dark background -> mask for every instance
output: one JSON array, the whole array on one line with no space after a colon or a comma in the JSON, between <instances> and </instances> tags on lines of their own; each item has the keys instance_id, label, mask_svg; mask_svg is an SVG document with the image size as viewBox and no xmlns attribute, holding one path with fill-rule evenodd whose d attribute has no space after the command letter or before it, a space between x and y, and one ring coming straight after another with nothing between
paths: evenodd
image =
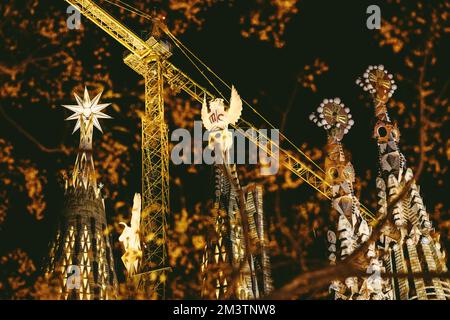
<instances>
[{"instance_id":1,"label":"dark background","mask_svg":"<svg viewBox=\"0 0 450 320\"><path fill-rule=\"evenodd\" d=\"M370 64L384 64L397 80L398 89L390 103L390 116L400 124L401 148L412 168L418 164L419 110L419 93L431 90L426 96L427 138L425 169L419 181L425 202L446 247L449 243L448 156L448 27L448 3L441 1L300 1L280 17L279 1L199 1L199 12L192 14L176 8L177 1L127 1L148 13L155 9L165 14L170 30L178 30L177 37L226 81L235 85L242 96L279 129L283 112L290 108L283 133L322 166L322 149L326 141L325 133L308 121L308 116L324 98L340 97L351 109L356 124L343 141L355 167L361 201L375 213L375 177L377 169L377 153L375 141L371 137L374 117L369 98L354 82ZM74 103L73 92L79 93L86 84L92 95L104 88L104 102L114 102L106 111L115 119L101 122L107 137L94 133L96 166L105 185L107 214L117 243L117 222L128 218L133 194L140 190L139 116L136 110L143 110L143 85L138 75L122 62L124 48L83 17L81 30L64 30L66 3L62 1L11 1L0 6L3 17L0 28L4 45L0 52L0 83L1 89L0 140L3 150L12 145L11 153L0 153L0 201L6 206L0 226L0 298L40 297L35 284L42 260L48 253L47 247L63 200L62 171L70 171L75 159L78 134L70 135L74 124L63 121L70 114L59 105ZM279 287L300 272L326 265L326 248L322 238L328 222L329 204L304 183L294 188L285 185L286 177L283 169L275 179L259 177L256 169L240 167L243 184L255 181L263 183L266 191L265 209L269 226L275 287ZM171 165L171 214L169 218L169 253L174 270L169 279L170 298L198 298L198 276L201 251L192 240L194 236L202 237L212 198L212 171L208 166L175 166ZM166 100L167 120L171 131L180 126L177 116L183 118L182 127L191 128L193 119L198 120L200 106L180 94L176 100L169 91ZM101 1L96 1L140 35L150 30L150 23ZM379 4L384 26L393 26L392 32L366 29L366 7L371 4ZM202 85L208 84L176 47L170 60ZM258 34L267 21L284 42L280 46L269 33L269 40ZM243 117L258 126L266 126L251 111L244 109ZM257 12L261 22L252 26L257 30L245 38L242 33L251 29L251 19ZM120 244L116 243L116 264L123 282ZM315 73L314 61L325 63L327 69L319 74ZM288 226L296 241L291 241L281 230L280 224ZM66 148L64 152L49 152L38 147L38 143L49 148ZM426 69L424 87L418 88L422 67ZM323 293L315 292L309 297L323 297ZM283 33L278 29L281 23L287 24ZM389 38L398 39L390 44L382 41ZM30 172L31 167L37 171L35 178ZM201 20L198 24L192 21L192 16ZM284 147L295 152L287 143L283 142ZM20 266L24 264L28 266L23 273ZM14 76L8 70L18 70Z\"/></svg>"}]
</instances>

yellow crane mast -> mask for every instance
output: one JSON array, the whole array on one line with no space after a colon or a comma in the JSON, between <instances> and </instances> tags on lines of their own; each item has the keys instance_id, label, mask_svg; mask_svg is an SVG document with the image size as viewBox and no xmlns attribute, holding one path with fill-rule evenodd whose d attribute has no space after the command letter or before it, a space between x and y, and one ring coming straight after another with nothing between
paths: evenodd
<instances>
[{"instance_id":1,"label":"yellow crane mast","mask_svg":"<svg viewBox=\"0 0 450 320\"><path fill-rule=\"evenodd\" d=\"M142 290L150 298L164 298L166 273L170 269L167 262L166 237L166 220L169 204L169 176L168 167L169 157L167 135L167 128L164 118L163 87L164 83L163 70L163 62L171 55L169 49L152 37L146 41L142 40L110 15L91 0L65 0L79 10L83 15L89 19L128 49L130 53L124 58L124 62L145 79L145 112L142 118L142 203L141 226L143 241L143 255L138 273L134 277L138 290Z\"/></svg>"},{"instance_id":2,"label":"yellow crane mast","mask_svg":"<svg viewBox=\"0 0 450 320\"><path fill-rule=\"evenodd\" d=\"M176 92L182 90L201 103L205 94L211 98L215 97L167 60L171 54L165 44L152 37L144 41L91 0L65 0L87 18L128 49L130 53L124 58L124 62L145 79L145 113L142 119L142 209L141 228L144 239L144 251L139 273L134 277L139 289L144 290L149 298L164 298L166 273L170 270L167 260L166 241L166 216L169 211L168 130L164 118L163 90L165 82ZM274 143L266 136L268 143L263 145L252 135L246 133L249 128L256 128L250 123L242 119L234 127L250 141L270 153L270 143L280 150L279 163L328 199L330 198L330 186L321 174L316 173L310 168L313 163L309 160L301 161ZM374 222L375 216L363 206L361 210L366 219Z\"/></svg>"}]
</instances>

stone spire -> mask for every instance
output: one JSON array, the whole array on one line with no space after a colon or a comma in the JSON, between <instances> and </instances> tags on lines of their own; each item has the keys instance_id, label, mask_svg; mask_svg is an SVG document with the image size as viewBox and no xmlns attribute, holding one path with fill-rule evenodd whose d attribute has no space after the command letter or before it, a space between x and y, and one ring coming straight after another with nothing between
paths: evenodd
<instances>
[{"instance_id":1,"label":"stone spire","mask_svg":"<svg viewBox=\"0 0 450 320\"><path fill-rule=\"evenodd\" d=\"M331 186L332 194L332 219L333 223L328 230L327 237L330 263L335 265L338 260L342 260L349 256L353 251L369 238L372 229L360 213L360 204L354 193L353 184L355 180L355 174L351 162L346 159L343 149L342 140L354 124L349 108L344 105L338 97L333 99L324 99L316 111L310 115L310 120L327 131L327 152L325 163L326 182ZM367 277L362 278L354 277L347 278L344 283L334 280L330 287L330 291L335 299L351 300L356 299L386 299L381 278ZM382 270L373 244L366 254L367 260L363 262L361 268L366 269L369 275Z\"/></svg>"},{"instance_id":2,"label":"stone spire","mask_svg":"<svg viewBox=\"0 0 450 320\"><path fill-rule=\"evenodd\" d=\"M90 300L99 299L114 299L117 293L117 279L115 271L110 235L106 234L107 224L104 203L97 182L93 159L92 145L93 131L94 126L102 132L98 118L111 118L100 111L110 104L98 104L101 94L97 95L92 101L86 88L83 99L75 94L78 105L63 106L75 113L66 120L77 120L74 131L80 130L80 143L74 168L72 174L66 181L64 208L58 220L58 226L55 238L51 246L50 258L46 273L48 277L54 277L60 281L60 299Z\"/></svg>"},{"instance_id":3,"label":"stone spire","mask_svg":"<svg viewBox=\"0 0 450 320\"><path fill-rule=\"evenodd\" d=\"M229 163L228 151L232 146L233 139L227 128L228 123L235 123L239 118L242 106L237 91L233 88L232 93L231 106L226 114L226 121L213 125L208 114L207 105L205 100L202 110L202 120L206 128L210 130L209 148L222 156L214 165L215 175L215 195L213 212L214 216L214 229L208 235L201 266L202 284L202 297L209 299L238 299L242 300L262 298L272 290L272 285L270 265L267 249L267 233L265 226L263 207L262 186L252 184L242 188L238 178L236 165ZM225 110L224 106L215 105L211 111L213 115L218 110ZM222 100L213 100L217 104L223 104ZM221 116L216 119L225 118Z\"/></svg>"},{"instance_id":4,"label":"stone spire","mask_svg":"<svg viewBox=\"0 0 450 320\"><path fill-rule=\"evenodd\" d=\"M434 231L417 183L413 180L406 194L396 205L393 210L392 220L383 231L380 241L380 246L387 271L393 273L392 284L394 290L395 298L400 300L413 299L425 300L430 299L450 299L450 286L447 279L427 276L429 272L437 273L446 272L445 255L441 248L439 241L439 234ZM379 155L379 172L376 182L378 197L378 206L379 215L385 215L388 202L393 200L414 177L412 169L407 167L406 159L399 149L400 132L396 123L391 121L387 109L387 102L397 88L391 74L382 65L378 66L369 66L361 78L357 79L357 84L372 95L375 111L375 123L373 136L377 143ZM398 274L407 274L417 273L422 275L414 277L394 276Z\"/></svg>"}]
</instances>

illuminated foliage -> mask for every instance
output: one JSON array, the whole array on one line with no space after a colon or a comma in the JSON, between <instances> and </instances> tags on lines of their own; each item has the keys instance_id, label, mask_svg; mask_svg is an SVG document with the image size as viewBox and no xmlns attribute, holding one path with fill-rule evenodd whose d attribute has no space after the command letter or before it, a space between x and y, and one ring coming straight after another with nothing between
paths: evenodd
<instances>
[{"instance_id":1,"label":"illuminated foliage","mask_svg":"<svg viewBox=\"0 0 450 320\"><path fill-rule=\"evenodd\" d=\"M282 39L287 26L293 16L298 13L298 7L299 0L270 0L270 6L261 6L265 1L255 0L256 8L251 10L249 15L242 15L240 21L244 26L241 32L242 36L247 38L249 37L256 36L259 40L273 43L275 47L280 48L285 45L285 41Z\"/></svg>"},{"instance_id":2,"label":"illuminated foliage","mask_svg":"<svg viewBox=\"0 0 450 320\"><path fill-rule=\"evenodd\" d=\"M0 298L52 298L52 287L39 276L38 263L30 258L48 254L42 249L19 248L18 239L26 238L25 243L41 236L23 234L21 227L25 212L33 229L49 223L58 213L57 203L61 201L61 173L69 174L75 161L77 138L70 135L72 126L62 120L69 115L60 105L73 103L73 92L81 93L86 84L91 92L103 92L103 100L113 102L110 113L114 119L105 124L103 136L96 133L94 140L95 164L103 189L111 233L114 240L116 265L123 271L120 261L121 251L117 238L121 230L117 222L129 220L133 194L141 189L140 175L140 115L143 109L143 81L122 63L123 48L83 17L80 31L66 28L66 4L62 1L27 0L1 3L0 37L4 43L0 51L0 235L18 234L13 240L0 245ZM450 221L449 203L445 192L448 188L448 162L450 158L448 81L448 68L441 67L447 57L441 46L449 31L445 24L448 19L449 4L445 2L390 0L382 10L382 29L368 35L395 65L388 66L400 87L389 104L390 112L399 123L402 134L401 146L411 167L418 163L418 126L424 125L426 129L426 169L420 182L423 186L425 202L446 247L450 247ZM157 5L158 12L166 16L169 27L175 35L201 33L207 22L215 22L211 12L229 15L229 27L238 25L240 41L265 44L254 60L265 58L252 78L265 78L268 87L248 89L248 100L257 102L258 110L267 115L313 160L322 163L324 141L303 142L308 133L299 124L298 116L306 118L310 110L306 102L317 101L329 94L320 87L330 75L342 71L319 53L308 59L290 57L293 68L272 76L264 69L270 64L279 65L289 47L288 33L295 20L302 19L302 0L245 1L191 0L152 1L133 1L134 6L148 13ZM323 241L329 222L329 203L318 197L289 171L282 167L276 176L261 177L257 166L239 166L239 174L243 184L255 181L264 185L264 201L269 233L269 244L275 285L289 281L289 276L326 264L326 248ZM213 180L210 167L203 165L171 166L171 212L169 216L168 243L169 260L173 269L167 281L168 298L199 298L201 282L199 272L206 236L213 225L211 206ZM193 120L200 120L200 106L183 95L166 94L166 117L170 130L180 127L193 130ZM357 174L356 193L361 195L368 206L375 208L374 178L376 167L355 162ZM148 31L149 22L143 18L99 1L120 20L135 27L136 32ZM275 90L280 75L291 79L298 92L299 100L283 109L281 105L290 92L284 88ZM127 286L123 272L119 276L121 283L121 298L142 298ZM213 47L200 56L220 60L221 48ZM377 63L380 58L365 51L368 55L364 64ZM299 155L283 138L281 144L295 155ZM351 150L355 158L366 159L359 155L366 150ZM313 33L315 30L293 30L299 33ZM299 43L303 50L308 51L308 43ZM315 293L314 297L322 298L325 291ZM355 94L348 82L348 95ZM241 74L229 75L239 80ZM356 122L366 129L370 125ZM6 234L5 228L15 228Z\"/></svg>"}]
</instances>

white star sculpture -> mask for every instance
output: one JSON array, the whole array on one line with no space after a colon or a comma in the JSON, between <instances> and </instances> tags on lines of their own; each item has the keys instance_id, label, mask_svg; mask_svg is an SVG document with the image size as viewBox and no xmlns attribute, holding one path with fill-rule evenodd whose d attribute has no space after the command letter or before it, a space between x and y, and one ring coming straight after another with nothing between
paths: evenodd
<instances>
[{"instance_id":1,"label":"white star sculpture","mask_svg":"<svg viewBox=\"0 0 450 320\"><path fill-rule=\"evenodd\" d=\"M84 94L84 98L82 100L75 92L74 95L78 104L76 105L64 105L62 106L74 112L74 114L65 119L68 120L77 120L73 133L74 133L79 129L81 124L81 120L84 120L84 122L88 122L92 116L93 123L96 128L103 133L101 126L98 119L111 119L112 117L102 112L100 112L112 103L98 104L102 93L101 91L93 100L90 99L88 91L85 86Z\"/></svg>"}]
</instances>

